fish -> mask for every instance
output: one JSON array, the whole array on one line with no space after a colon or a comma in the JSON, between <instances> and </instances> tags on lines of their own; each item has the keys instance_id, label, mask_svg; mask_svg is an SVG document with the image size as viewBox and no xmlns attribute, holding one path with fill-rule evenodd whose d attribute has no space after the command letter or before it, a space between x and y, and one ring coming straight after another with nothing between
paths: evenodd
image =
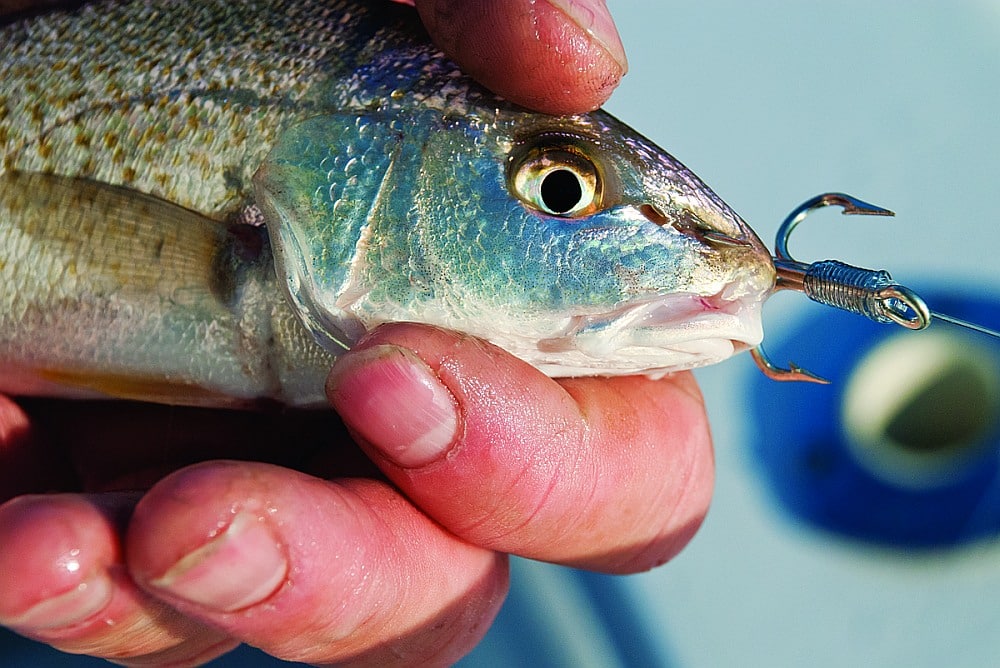
<instances>
[{"instance_id":1,"label":"fish","mask_svg":"<svg viewBox=\"0 0 1000 668\"><path fill-rule=\"evenodd\" d=\"M248 407L275 402L291 406L325 406L324 380L335 358L382 323L406 321L445 327L487 339L553 377L667 373L715 363L757 345L762 338L761 307L777 280L771 255L747 223L681 162L605 111L554 117L522 108L479 86L431 44L411 8L390 3L347 0L128 0L97 0L76 8L8 21L0 31L0 390L13 395L132 399L193 406Z\"/></svg>"}]
</instances>

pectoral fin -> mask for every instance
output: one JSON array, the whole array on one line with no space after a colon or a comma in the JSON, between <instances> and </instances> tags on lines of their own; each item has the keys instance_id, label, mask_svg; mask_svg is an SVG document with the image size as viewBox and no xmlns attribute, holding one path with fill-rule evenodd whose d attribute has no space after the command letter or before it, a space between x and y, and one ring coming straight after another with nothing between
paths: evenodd
<instances>
[{"instance_id":1,"label":"pectoral fin","mask_svg":"<svg viewBox=\"0 0 1000 668\"><path fill-rule=\"evenodd\" d=\"M64 278L75 276L85 281L90 291L110 290L149 293L168 288L175 291L190 286L208 286L212 281L216 256L227 234L226 227L195 212L153 197L124 188L83 179L36 173L8 172L0 176L0 223L9 228L0 251L0 258L20 252L25 260L45 255L54 263L53 272ZM54 280L55 276L35 275L35 280ZM16 257L6 257L7 262L16 261Z\"/></svg>"},{"instance_id":2,"label":"pectoral fin","mask_svg":"<svg viewBox=\"0 0 1000 668\"><path fill-rule=\"evenodd\" d=\"M241 405L251 398L273 396L279 384L270 365L272 293L276 292L265 231L247 226L229 226L160 199L119 187L81 179L44 174L8 172L0 176L0 393L37 393L30 383L63 388L71 396L93 392L104 396L193 405ZM243 300L252 283L254 299Z\"/></svg>"}]
</instances>

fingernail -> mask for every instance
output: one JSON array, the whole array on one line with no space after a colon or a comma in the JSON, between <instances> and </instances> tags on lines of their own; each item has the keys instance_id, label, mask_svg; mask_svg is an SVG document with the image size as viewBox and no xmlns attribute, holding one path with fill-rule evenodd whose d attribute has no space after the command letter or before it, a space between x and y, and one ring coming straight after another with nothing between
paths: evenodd
<instances>
[{"instance_id":1,"label":"fingernail","mask_svg":"<svg viewBox=\"0 0 1000 668\"><path fill-rule=\"evenodd\" d=\"M381 345L347 355L336 363L328 385L330 396L334 406L348 426L391 461L402 467L417 467L425 465L441 457L452 447L459 423L457 403L452 395L428 366L411 351L391 345Z\"/></svg>"},{"instance_id":2,"label":"fingernail","mask_svg":"<svg viewBox=\"0 0 1000 668\"><path fill-rule=\"evenodd\" d=\"M287 560L277 540L263 521L248 513L238 513L227 527L209 542L184 556L161 576L150 581L150 585L183 599L217 611L232 612L260 603L269 597L284 583L288 570Z\"/></svg>"},{"instance_id":3,"label":"fingernail","mask_svg":"<svg viewBox=\"0 0 1000 668\"><path fill-rule=\"evenodd\" d=\"M604 49L620 66L623 74L628 71L628 62L622 42L613 20L604 0L547 0L551 5L561 11L596 40Z\"/></svg>"},{"instance_id":4,"label":"fingernail","mask_svg":"<svg viewBox=\"0 0 1000 668\"><path fill-rule=\"evenodd\" d=\"M67 592L46 599L36 604L14 619L5 620L5 624L16 627L29 628L34 631L67 628L86 621L105 608L111 600L113 591L112 583L106 573L100 573L89 578Z\"/></svg>"}]
</instances>

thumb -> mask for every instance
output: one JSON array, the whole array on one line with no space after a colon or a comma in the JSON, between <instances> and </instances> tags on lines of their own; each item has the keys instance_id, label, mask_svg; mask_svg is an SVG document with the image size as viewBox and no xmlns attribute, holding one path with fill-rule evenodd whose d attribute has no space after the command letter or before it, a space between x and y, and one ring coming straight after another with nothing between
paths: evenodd
<instances>
[{"instance_id":1,"label":"thumb","mask_svg":"<svg viewBox=\"0 0 1000 668\"><path fill-rule=\"evenodd\" d=\"M703 401L690 374L679 374L656 381L640 377L566 379L558 383L515 357L478 339L413 323L380 327L336 362L326 389L333 404L363 449L411 501L445 528L474 545L558 563L611 572L631 572L650 568L671 558L691 538L707 510L712 484L713 465L710 439Z\"/></svg>"}]
</instances>

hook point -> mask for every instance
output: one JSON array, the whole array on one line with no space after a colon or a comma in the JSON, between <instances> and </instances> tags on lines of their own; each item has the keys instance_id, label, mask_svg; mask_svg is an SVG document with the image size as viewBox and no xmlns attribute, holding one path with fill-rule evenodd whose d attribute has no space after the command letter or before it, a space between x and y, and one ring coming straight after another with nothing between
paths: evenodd
<instances>
[{"instance_id":1,"label":"hook point","mask_svg":"<svg viewBox=\"0 0 1000 668\"><path fill-rule=\"evenodd\" d=\"M773 363L764 352L762 348L759 346L750 350L751 356L762 373L771 380L782 382L800 381L821 384L830 384L829 380L819 376L793 363L789 363L789 368L783 368Z\"/></svg>"}]
</instances>

